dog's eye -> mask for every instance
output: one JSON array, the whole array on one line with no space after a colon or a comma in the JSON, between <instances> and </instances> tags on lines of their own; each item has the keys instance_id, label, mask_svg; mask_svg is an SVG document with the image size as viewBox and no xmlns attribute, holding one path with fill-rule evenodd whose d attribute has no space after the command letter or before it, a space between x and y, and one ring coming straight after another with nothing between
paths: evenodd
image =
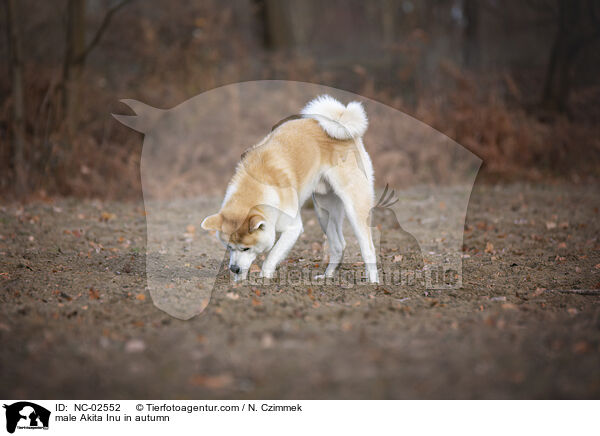
<instances>
[{"instance_id":1,"label":"dog's eye","mask_svg":"<svg viewBox=\"0 0 600 436\"><path fill-rule=\"evenodd\" d=\"M244 251L244 252L249 250L251 248L248 247L244 247L246 248L241 248L240 251Z\"/></svg>"}]
</instances>

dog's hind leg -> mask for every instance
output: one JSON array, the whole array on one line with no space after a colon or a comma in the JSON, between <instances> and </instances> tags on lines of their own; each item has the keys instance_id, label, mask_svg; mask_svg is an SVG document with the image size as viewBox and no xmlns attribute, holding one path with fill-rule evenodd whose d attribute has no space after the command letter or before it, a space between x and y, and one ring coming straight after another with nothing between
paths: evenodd
<instances>
[{"instance_id":1,"label":"dog's hind leg","mask_svg":"<svg viewBox=\"0 0 600 436\"><path fill-rule=\"evenodd\" d=\"M345 216L344 206L342 200L332 191L326 194L313 194L313 200L318 219L321 227L327 236L329 247L329 262L324 275L319 275L315 278L332 277L342 260L346 244L343 233L343 224Z\"/></svg>"},{"instance_id":2,"label":"dog's hind leg","mask_svg":"<svg viewBox=\"0 0 600 436\"><path fill-rule=\"evenodd\" d=\"M359 171L337 171L334 168L328 175L328 180L331 186L343 203L345 212L357 238L363 260L364 260L367 277L370 283L378 283L377 259L372 237L372 233L370 225L370 212L373 205L374 198L371 182L365 179L364 174Z\"/></svg>"}]
</instances>

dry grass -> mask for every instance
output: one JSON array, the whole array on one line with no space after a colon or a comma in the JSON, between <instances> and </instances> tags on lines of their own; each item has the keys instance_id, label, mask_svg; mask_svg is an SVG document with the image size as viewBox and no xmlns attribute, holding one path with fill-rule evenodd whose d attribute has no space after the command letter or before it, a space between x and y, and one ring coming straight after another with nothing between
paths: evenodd
<instances>
[{"instance_id":1,"label":"dry grass","mask_svg":"<svg viewBox=\"0 0 600 436\"><path fill-rule=\"evenodd\" d=\"M574 95L572 117L538 113L527 106L524 93L509 75L486 80L460 70L449 63L442 63L440 69L443 80L431 87L415 86L415 103L407 103L401 98L402 90L398 87L377 87L377 73L359 65L341 71L329 70L311 58L278 54L263 54L254 64L238 43L233 45L233 52L225 53L216 50L203 54L202 62L191 62L182 68L174 68L179 59L187 59L196 47L182 47L157 61L154 69L143 72L121 72L109 81L101 71L90 67L85 73L82 90L81 123L75 135L68 135L61 119L56 90L57 69L31 64L27 66L28 86L26 98L28 113L27 125L28 143L27 157L30 191L35 198L55 195L117 199L139 198L141 191L139 168L142 141L140 136L116 122L109 113L126 111L117 100L124 97L139 98L157 106L175 105L210 88L251 78L273 78L331 84L338 87L348 84L348 89L408 113L465 146L483 159L486 175L496 180L560 178L578 182L600 175L600 131L597 111L597 89L582 90ZM414 169L397 161L399 157L384 148L383 141L373 141L368 145L379 179L399 186L412 178ZM11 148L9 134L11 100L7 99L0 109L0 188L4 196L11 197L13 174L10 159ZM200 170L204 173L208 188L220 192L230 175L226 168L232 168L239 156L236 152L223 155L218 149L204 155ZM420 147L414 159L418 162L435 162L434 169L441 174L454 162L443 156L432 156L427 147ZM215 28L204 33L212 36L207 45L218 47L227 36L217 34L228 15L214 16ZM236 63L225 62L226 57L236 56ZM202 25L212 26L210 19Z\"/></svg>"}]
</instances>

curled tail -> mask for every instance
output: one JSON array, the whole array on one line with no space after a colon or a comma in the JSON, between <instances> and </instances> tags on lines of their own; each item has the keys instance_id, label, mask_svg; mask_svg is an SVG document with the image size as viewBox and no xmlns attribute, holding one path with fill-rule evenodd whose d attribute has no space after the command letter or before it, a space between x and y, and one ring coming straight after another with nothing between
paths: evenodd
<instances>
[{"instance_id":1,"label":"curled tail","mask_svg":"<svg viewBox=\"0 0 600 436\"><path fill-rule=\"evenodd\" d=\"M321 95L308 103L301 112L304 117L316 119L325 132L330 136L336 139L345 140L359 138L363 136L367 129L368 125L368 121L366 113L361 103L356 101L351 102L346 106L329 95Z\"/></svg>"}]
</instances>

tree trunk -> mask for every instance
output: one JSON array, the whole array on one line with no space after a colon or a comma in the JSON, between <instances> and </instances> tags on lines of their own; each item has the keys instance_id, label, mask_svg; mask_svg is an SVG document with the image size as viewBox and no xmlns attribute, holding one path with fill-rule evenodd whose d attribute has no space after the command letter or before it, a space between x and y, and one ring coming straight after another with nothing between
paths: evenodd
<instances>
[{"instance_id":1,"label":"tree trunk","mask_svg":"<svg viewBox=\"0 0 600 436\"><path fill-rule=\"evenodd\" d=\"M572 78L573 68L579 55L584 47L597 39L600 35L600 24L598 20L596 5L596 0L558 0L558 29L552 47L545 78L542 97L542 106L548 109L564 112L567 110Z\"/></svg>"},{"instance_id":2,"label":"tree trunk","mask_svg":"<svg viewBox=\"0 0 600 436\"><path fill-rule=\"evenodd\" d=\"M289 21L290 21L289 5L287 1L279 0L256 0L257 5L259 5L261 12L261 18L263 29L264 41L265 45L268 49L277 50L290 49L293 44L293 36Z\"/></svg>"},{"instance_id":3,"label":"tree trunk","mask_svg":"<svg viewBox=\"0 0 600 436\"><path fill-rule=\"evenodd\" d=\"M464 34L463 55L465 66L473 69L479 67L480 58L479 35L479 0L465 0L464 7L464 13L466 20L466 24Z\"/></svg>"},{"instance_id":4,"label":"tree trunk","mask_svg":"<svg viewBox=\"0 0 600 436\"><path fill-rule=\"evenodd\" d=\"M13 155L13 163L15 179L15 190L18 195L23 195L27 190L27 174L24 155L26 144L24 118L25 114L24 103L23 78L22 57L22 45L19 19L16 2L15 0L6 0L7 23L8 39L10 55L10 67L12 78L13 118L13 134L14 138Z\"/></svg>"},{"instance_id":5,"label":"tree trunk","mask_svg":"<svg viewBox=\"0 0 600 436\"><path fill-rule=\"evenodd\" d=\"M76 130L79 122L80 106L80 97L81 77L83 69L83 55L85 48L85 0L69 0L67 10L66 51L63 68L63 97L62 101L64 114L67 125L68 133L73 134Z\"/></svg>"},{"instance_id":6,"label":"tree trunk","mask_svg":"<svg viewBox=\"0 0 600 436\"><path fill-rule=\"evenodd\" d=\"M542 102L543 107L553 110L563 112L567 109L570 86L570 79L573 61L576 56L576 52L571 49L566 36L559 31L553 44L549 63L547 69Z\"/></svg>"}]
</instances>

